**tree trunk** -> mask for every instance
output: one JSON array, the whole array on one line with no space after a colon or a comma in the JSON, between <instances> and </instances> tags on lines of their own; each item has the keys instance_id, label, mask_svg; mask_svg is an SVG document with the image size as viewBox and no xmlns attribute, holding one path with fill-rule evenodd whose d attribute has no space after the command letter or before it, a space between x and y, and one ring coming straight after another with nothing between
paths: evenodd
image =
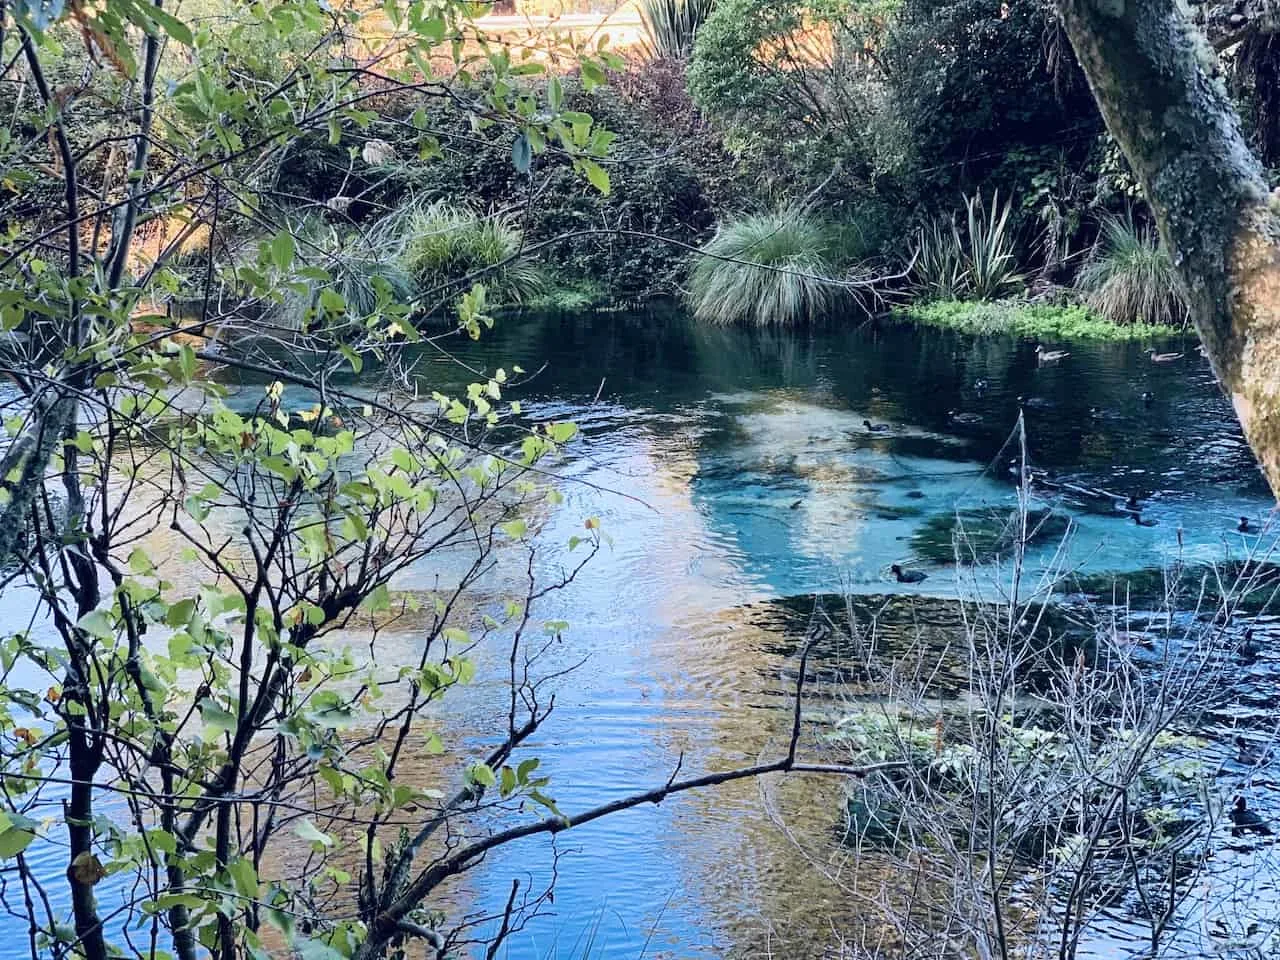
<instances>
[{"instance_id":1,"label":"tree trunk","mask_svg":"<svg viewBox=\"0 0 1280 960\"><path fill-rule=\"evenodd\" d=\"M1261 165L1245 143L1214 54L1174 0L1056 0L1065 27L1109 129L1128 158L1154 210L1162 237L1172 253L1190 295L1193 318L1217 377L1230 396L1241 423L1274 494L1280 491L1280 209L1269 193Z\"/></svg>"}]
</instances>

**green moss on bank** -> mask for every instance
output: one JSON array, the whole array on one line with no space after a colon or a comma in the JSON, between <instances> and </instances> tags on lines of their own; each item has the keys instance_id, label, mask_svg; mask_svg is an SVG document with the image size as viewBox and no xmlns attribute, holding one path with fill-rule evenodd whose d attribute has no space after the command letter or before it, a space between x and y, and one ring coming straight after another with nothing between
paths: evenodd
<instances>
[{"instance_id":1,"label":"green moss on bank","mask_svg":"<svg viewBox=\"0 0 1280 960\"><path fill-rule=\"evenodd\" d=\"M914 321L973 334L1003 334L1060 339L1083 338L1121 341L1168 337L1177 334L1177 330L1168 326L1138 323L1119 325L1100 317L1079 305L1030 304L1012 300L992 302L940 301L915 304L895 310L895 315Z\"/></svg>"},{"instance_id":2,"label":"green moss on bank","mask_svg":"<svg viewBox=\"0 0 1280 960\"><path fill-rule=\"evenodd\" d=\"M537 312L577 312L598 309L613 305L615 298L614 293L603 284L590 279L568 279L561 277L553 277L550 285L541 293L529 299L526 305L530 310Z\"/></svg>"}]
</instances>

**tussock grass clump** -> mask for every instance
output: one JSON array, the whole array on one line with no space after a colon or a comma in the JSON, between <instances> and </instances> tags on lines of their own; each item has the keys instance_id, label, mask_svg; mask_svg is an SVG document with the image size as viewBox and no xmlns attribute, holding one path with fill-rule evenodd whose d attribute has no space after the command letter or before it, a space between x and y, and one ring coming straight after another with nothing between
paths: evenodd
<instances>
[{"instance_id":1,"label":"tussock grass clump","mask_svg":"<svg viewBox=\"0 0 1280 960\"><path fill-rule=\"evenodd\" d=\"M1170 325L1184 324L1188 320L1189 307L1171 258L1153 229L1136 225L1130 214L1122 217L1109 216L1102 219L1099 240L1092 257L1077 276L1075 287L1091 310L1113 322L1121 324L1137 322Z\"/></svg>"},{"instance_id":2,"label":"tussock grass clump","mask_svg":"<svg viewBox=\"0 0 1280 960\"><path fill-rule=\"evenodd\" d=\"M800 208L788 207L772 213L750 215L722 226L696 257L690 276L688 300L696 318L723 325L747 321L760 326L791 325L817 318L834 307L843 290L830 279L836 275L833 254L834 238L830 228Z\"/></svg>"},{"instance_id":3,"label":"tussock grass clump","mask_svg":"<svg viewBox=\"0 0 1280 960\"><path fill-rule=\"evenodd\" d=\"M379 227L377 233L400 239L400 263L421 293L447 298L468 288L470 278L485 285L491 302L522 303L546 291L546 278L536 264L522 255L523 234L510 217L479 213L469 208L437 201L424 205L413 205L390 215Z\"/></svg>"}]
</instances>

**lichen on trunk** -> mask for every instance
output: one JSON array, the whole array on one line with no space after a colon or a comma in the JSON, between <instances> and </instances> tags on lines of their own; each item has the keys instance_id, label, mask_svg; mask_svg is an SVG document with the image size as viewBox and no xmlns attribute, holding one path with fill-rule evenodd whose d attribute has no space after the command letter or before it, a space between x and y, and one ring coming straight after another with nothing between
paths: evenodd
<instances>
[{"instance_id":1,"label":"lichen on trunk","mask_svg":"<svg viewBox=\"0 0 1280 960\"><path fill-rule=\"evenodd\" d=\"M1274 492L1280 491L1280 216L1269 194L1262 167L1245 142L1215 54L1175 0L1057 0L1059 13L1109 129L1129 161L1155 213L1162 238L1172 252L1192 307L1192 316L1217 377L1231 397L1247 437Z\"/></svg>"}]
</instances>

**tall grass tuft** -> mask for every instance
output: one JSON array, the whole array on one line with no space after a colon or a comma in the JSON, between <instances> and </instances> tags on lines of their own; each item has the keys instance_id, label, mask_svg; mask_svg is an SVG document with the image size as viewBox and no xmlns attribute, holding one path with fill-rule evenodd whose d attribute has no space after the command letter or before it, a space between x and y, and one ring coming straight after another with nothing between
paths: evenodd
<instances>
[{"instance_id":1,"label":"tall grass tuft","mask_svg":"<svg viewBox=\"0 0 1280 960\"><path fill-rule=\"evenodd\" d=\"M470 286L469 277L484 284L492 302L522 303L543 293L547 286L545 275L531 260L522 254L524 236L512 218L494 214L485 215L466 207L437 201L426 204L413 204L392 214L374 228L372 235L399 247L400 263L420 293L442 300L450 299Z\"/></svg>"},{"instance_id":2,"label":"tall grass tuft","mask_svg":"<svg viewBox=\"0 0 1280 960\"><path fill-rule=\"evenodd\" d=\"M817 318L832 308L842 291L831 280L835 273L832 257L833 238L829 228L798 207L788 207L772 213L751 215L722 226L696 257L690 276L688 298L695 317L722 325L746 321L760 326L789 325Z\"/></svg>"},{"instance_id":3,"label":"tall grass tuft","mask_svg":"<svg viewBox=\"0 0 1280 960\"><path fill-rule=\"evenodd\" d=\"M1001 207L997 192L988 207L980 195L965 198L964 228L953 217L934 220L918 232L913 251L912 277L917 291L929 299L973 299L983 301L995 300L1014 292L1025 280L1017 267L1014 238L1010 223L1011 205L1008 201Z\"/></svg>"},{"instance_id":4,"label":"tall grass tuft","mask_svg":"<svg viewBox=\"0 0 1280 960\"><path fill-rule=\"evenodd\" d=\"M1092 257L1076 277L1075 286L1090 309L1116 323L1154 323L1174 325L1186 323L1189 315L1189 305L1170 256L1152 228L1136 226L1130 213L1123 216L1108 216L1101 219L1099 239Z\"/></svg>"},{"instance_id":5,"label":"tall grass tuft","mask_svg":"<svg viewBox=\"0 0 1280 960\"><path fill-rule=\"evenodd\" d=\"M644 32L643 49L648 59L687 59L692 53L695 36L698 30L710 15L714 0L641 0L639 10Z\"/></svg>"}]
</instances>

